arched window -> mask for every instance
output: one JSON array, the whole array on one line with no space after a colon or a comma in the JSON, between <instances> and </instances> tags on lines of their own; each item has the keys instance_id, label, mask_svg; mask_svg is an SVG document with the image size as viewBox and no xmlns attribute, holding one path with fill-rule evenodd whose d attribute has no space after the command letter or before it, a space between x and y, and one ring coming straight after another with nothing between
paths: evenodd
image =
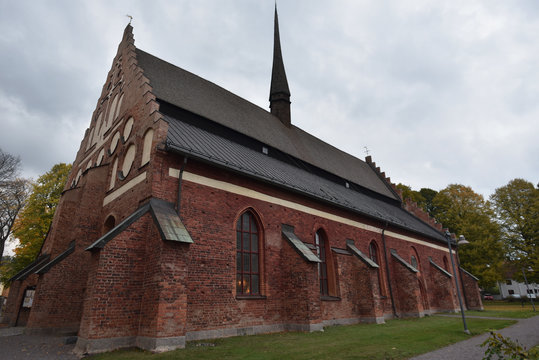
<instances>
[{"instance_id":1,"label":"arched window","mask_svg":"<svg viewBox=\"0 0 539 360\"><path fill-rule=\"evenodd\" d=\"M411 264L411 265L419 271L420 271L419 256L415 247L412 247Z\"/></svg>"},{"instance_id":2,"label":"arched window","mask_svg":"<svg viewBox=\"0 0 539 360\"><path fill-rule=\"evenodd\" d=\"M381 296L385 296L385 288L384 290L381 274L381 261L380 263L378 248L374 240L369 245L369 258L379 266L377 270L377 277L379 288L380 294Z\"/></svg>"},{"instance_id":3,"label":"arched window","mask_svg":"<svg viewBox=\"0 0 539 360\"><path fill-rule=\"evenodd\" d=\"M151 146L152 144L153 136L154 132L153 129L148 129L144 136L143 145L143 149L141 161L141 166L144 165L150 161Z\"/></svg>"},{"instance_id":4,"label":"arched window","mask_svg":"<svg viewBox=\"0 0 539 360\"><path fill-rule=\"evenodd\" d=\"M320 285L320 293L323 295L329 295L328 282L328 271L327 266L326 247L326 243L325 238L320 230L315 233L315 243L317 255L321 261L318 265L318 273Z\"/></svg>"},{"instance_id":5,"label":"arched window","mask_svg":"<svg viewBox=\"0 0 539 360\"><path fill-rule=\"evenodd\" d=\"M254 215L249 211L245 211L239 218L236 225L237 250L236 257L236 295L260 295L260 268L259 264L260 260L259 231Z\"/></svg>"},{"instance_id":6,"label":"arched window","mask_svg":"<svg viewBox=\"0 0 539 360\"><path fill-rule=\"evenodd\" d=\"M116 221L114 216L113 215L109 215L111 216L108 216L104 224L103 234L105 234L107 233L115 227L115 223Z\"/></svg>"},{"instance_id":7,"label":"arched window","mask_svg":"<svg viewBox=\"0 0 539 360\"><path fill-rule=\"evenodd\" d=\"M369 248L369 256L372 261L379 265L378 254L377 247L374 241L370 243Z\"/></svg>"},{"instance_id":8,"label":"arched window","mask_svg":"<svg viewBox=\"0 0 539 360\"><path fill-rule=\"evenodd\" d=\"M323 230L319 229L315 234L315 241L316 253L321 261L318 265L318 272L320 291L321 296L338 296L336 280L332 258L328 240Z\"/></svg>"}]
</instances>

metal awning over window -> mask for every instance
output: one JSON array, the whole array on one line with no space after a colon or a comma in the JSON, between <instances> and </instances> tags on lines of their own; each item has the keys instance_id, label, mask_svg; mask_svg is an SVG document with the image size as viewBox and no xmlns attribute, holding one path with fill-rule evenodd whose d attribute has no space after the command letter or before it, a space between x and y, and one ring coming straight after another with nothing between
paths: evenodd
<instances>
[{"instance_id":1,"label":"metal awning over window","mask_svg":"<svg viewBox=\"0 0 539 360\"><path fill-rule=\"evenodd\" d=\"M298 238L294 232L294 227L286 224L282 224L282 233L296 252L306 260L310 262L320 263L322 261Z\"/></svg>"}]
</instances>

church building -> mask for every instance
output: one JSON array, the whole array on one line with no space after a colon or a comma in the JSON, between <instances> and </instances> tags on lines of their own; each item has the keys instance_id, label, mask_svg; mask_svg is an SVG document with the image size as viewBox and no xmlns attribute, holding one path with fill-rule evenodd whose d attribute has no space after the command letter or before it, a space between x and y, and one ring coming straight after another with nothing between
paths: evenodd
<instances>
[{"instance_id":1,"label":"church building","mask_svg":"<svg viewBox=\"0 0 539 360\"><path fill-rule=\"evenodd\" d=\"M211 82L135 47L132 25L127 26L81 145L46 239L36 260L12 279L4 322L14 326L26 326L26 333L52 332L77 334L77 352L93 353L134 346L154 351L164 351L184 347L187 341L279 331L320 331L326 326L364 322L383 323L386 319L426 315L436 312L453 312L459 309L450 253L443 228L414 205L403 201L395 186L368 156L364 161L342 151L295 126L291 114L290 91L281 52L278 22L275 12L274 52L269 99L270 111L261 108ZM476 277L459 268L458 278L467 308L482 309Z\"/></svg>"}]
</instances>

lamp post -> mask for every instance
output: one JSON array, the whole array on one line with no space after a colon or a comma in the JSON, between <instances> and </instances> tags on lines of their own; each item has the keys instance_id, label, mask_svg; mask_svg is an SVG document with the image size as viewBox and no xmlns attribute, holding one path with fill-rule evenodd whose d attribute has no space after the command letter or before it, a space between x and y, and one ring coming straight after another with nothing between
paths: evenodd
<instances>
[{"instance_id":1,"label":"lamp post","mask_svg":"<svg viewBox=\"0 0 539 360\"><path fill-rule=\"evenodd\" d=\"M522 271L524 278L527 290L527 296L529 299L532 305L534 313L536 311L535 306L533 302L532 292L531 294L529 291L529 286L525 273L524 267L522 267Z\"/></svg>"},{"instance_id":2,"label":"lamp post","mask_svg":"<svg viewBox=\"0 0 539 360\"><path fill-rule=\"evenodd\" d=\"M467 334L471 334L467 327L464 311L460 292L458 280L458 276L455 270L455 266L452 254L451 245L451 236L450 232L446 229L445 236L447 240L447 241L449 252L449 256L451 260L452 267L456 285L457 295L459 302L461 313L464 328L464 332Z\"/></svg>"},{"instance_id":3,"label":"lamp post","mask_svg":"<svg viewBox=\"0 0 539 360\"><path fill-rule=\"evenodd\" d=\"M462 279L462 273L460 270L460 258L458 252L460 246L465 245L471 243L465 239L464 235L460 235L458 241L457 239L457 244L458 246L456 250L457 268L460 280L462 287L465 305L466 305L466 309L469 310L469 306L468 304L466 292L463 280Z\"/></svg>"}]
</instances>

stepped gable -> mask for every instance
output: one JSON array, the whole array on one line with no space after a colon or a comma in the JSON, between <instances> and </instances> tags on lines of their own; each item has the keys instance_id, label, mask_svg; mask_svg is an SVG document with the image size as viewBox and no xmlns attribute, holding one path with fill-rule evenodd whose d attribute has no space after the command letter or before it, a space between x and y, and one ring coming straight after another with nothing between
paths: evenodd
<instances>
[{"instance_id":1,"label":"stepped gable","mask_svg":"<svg viewBox=\"0 0 539 360\"><path fill-rule=\"evenodd\" d=\"M395 183L392 183L390 177L386 177L386 173L381 171L380 167L377 167L375 162L373 162L371 156L367 156L365 160L377 174L386 184L402 201L402 207L407 211L425 223L437 230L444 233L448 229L443 229L442 224L432 217L425 211L415 202L408 198L404 199L403 196L402 190L398 189Z\"/></svg>"}]
</instances>

